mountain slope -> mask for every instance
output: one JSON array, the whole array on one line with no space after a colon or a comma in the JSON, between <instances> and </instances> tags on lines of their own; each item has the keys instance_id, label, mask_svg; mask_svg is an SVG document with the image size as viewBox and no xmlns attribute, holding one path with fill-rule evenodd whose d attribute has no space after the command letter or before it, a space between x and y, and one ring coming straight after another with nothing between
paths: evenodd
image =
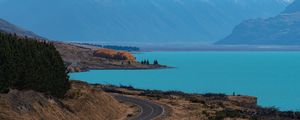
<instances>
[{"instance_id":1,"label":"mountain slope","mask_svg":"<svg viewBox=\"0 0 300 120\"><path fill-rule=\"evenodd\" d=\"M262 45L300 45L300 0L296 0L295 2L286 8L286 10L277 16L271 18L265 19L254 19L245 21L236 27L231 34L222 40L219 41L215 44L239 44Z\"/></svg>"},{"instance_id":2,"label":"mountain slope","mask_svg":"<svg viewBox=\"0 0 300 120\"><path fill-rule=\"evenodd\" d=\"M275 15L284 9L287 3L282 0L192 0L43 0L1 0L0 17L4 18L20 26L23 26L37 33L50 39L70 41L115 42L140 42L144 43L187 42L211 42L222 38L230 32L235 25L246 19L260 17L264 18Z\"/></svg>"},{"instance_id":3,"label":"mountain slope","mask_svg":"<svg viewBox=\"0 0 300 120\"><path fill-rule=\"evenodd\" d=\"M35 38L43 38L39 36L30 31L20 28L2 19L0 19L0 31L10 33L15 33L20 36L25 36Z\"/></svg>"}]
</instances>

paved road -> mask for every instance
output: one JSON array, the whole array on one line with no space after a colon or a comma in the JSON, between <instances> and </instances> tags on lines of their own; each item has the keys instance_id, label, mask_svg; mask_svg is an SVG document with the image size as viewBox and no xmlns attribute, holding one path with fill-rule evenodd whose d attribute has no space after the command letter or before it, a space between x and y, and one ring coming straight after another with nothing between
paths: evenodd
<instances>
[{"instance_id":1,"label":"paved road","mask_svg":"<svg viewBox=\"0 0 300 120\"><path fill-rule=\"evenodd\" d=\"M115 96L115 97L118 101L127 102L134 104L140 107L141 108L141 112L136 116L132 118L128 119L131 120L152 120L161 115L164 113L164 108L162 106L152 102L145 100L135 98L124 96Z\"/></svg>"}]
</instances>

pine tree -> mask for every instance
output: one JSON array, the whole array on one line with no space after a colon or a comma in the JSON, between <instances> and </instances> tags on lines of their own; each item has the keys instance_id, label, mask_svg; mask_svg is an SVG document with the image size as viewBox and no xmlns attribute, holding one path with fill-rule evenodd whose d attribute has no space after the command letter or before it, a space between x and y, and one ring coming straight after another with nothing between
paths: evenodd
<instances>
[{"instance_id":1,"label":"pine tree","mask_svg":"<svg viewBox=\"0 0 300 120\"><path fill-rule=\"evenodd\" d=\"M158 61L156 60L154 60L153 64L155 65L159 65Z\"/></svg>"},{"instance_id":2,"label":"pine tree","mask_svg":"<svg viewBox=\"0 0 300 120\"><path fill-rule=\"evenodd\" d=\"M40 41L26 37L19 37L15 34L8 34L0 32L0 92L7 92L9 88L13 89L26 90L33 90L41 92L57 97L62 97L70 87L68 77L64 63L58 52L52 44L45 41Z\"/></svg>"},{"instance_id":3,"label":"pine tree","mask_svg":"<svg viewBox=\"0 0 300 120\"><path fill-rule=\"evenodd\" d=\"M142 59L141 64L144 64L144 60L143 61Z\"/></svg>"}]
</instances>

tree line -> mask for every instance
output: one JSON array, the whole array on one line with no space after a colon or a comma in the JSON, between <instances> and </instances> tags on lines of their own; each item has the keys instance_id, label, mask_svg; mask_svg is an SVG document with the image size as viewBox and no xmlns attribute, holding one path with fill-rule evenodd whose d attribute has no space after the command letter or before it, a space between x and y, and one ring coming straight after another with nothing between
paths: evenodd
<instances>
[{"instance_id":1,"label":"tree line","mask_svg":"<svg viewBox=\"0 0 300 120\"><path fill-rule=\"evenodd\" d=\"M77 43L79 44L93 46L103 48L111 49L121 51L128 51L129 52L140 51L140 48L139 47L129 46L125 46L111 45L103 45L99 44L85 43Z\"/></svg>"},{"instance_id":2,"label":"tree line","mask_svg":"<svg viewBox=\"0 0 300 120\"><path fill-rule=\"evenodd\" d=\"M60 55L54 46L54 45L48 42L34 39L26 37L19 37L15 34L0 33L0 92L7 92L11 89L26 90L33 90L37 91L56 97L63 97L64 95L70 87L68 73L65 66L63 61Z\"/></svg>"},{"instance_id":3,"label":"tree line","mask_svg":"<svg viewBox=\"0 0 300 120\"><path fill-rule=\"evenodd\" d=\"M150 60L143 60L142 59L141 64L148 65L152 64L148 61ZM153 65L159 65L158 60L154 60L153 63Z\"/></svg>"}]
</instances>

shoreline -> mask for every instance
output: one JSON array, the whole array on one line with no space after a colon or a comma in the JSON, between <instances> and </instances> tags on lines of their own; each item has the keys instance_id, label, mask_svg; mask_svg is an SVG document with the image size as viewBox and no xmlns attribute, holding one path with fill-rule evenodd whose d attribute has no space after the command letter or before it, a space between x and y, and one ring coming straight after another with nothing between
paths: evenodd
<instances>
[{"instance_id":1,"label":"shoreline","mask_svg":"<svg viewBox=\"0 0 300 120\"><path fill-rule=\"evenodd\" d=\"M164 69L173 68L165 65L152 65L154 64L146 65L141 63L137 61L132 61L129 65L129 62L127 65L127 60L119 60L111 59L100 57L94 55L95 51L91 48L79 46L75 45L71 43L55 42L53 42L53 43L57 50L60 54L63 59L63 60L67 66L67 69L71 72L85 72L91 70L133 70L154 69Z\"/></svg>"},{"instance_id":2,"label":"shoreline","mask_svg":"<svg viewBox=\"0 0 300 120\"><path fill-rule=\"evenodd\" d=\"M122 91L114 90L117 89L127 89L127 90L143 92L147 91L151 94L156 93L163 94L167 93L168 95L171 91L172 94L172 92L178 95L178 94L184 96L204 95L221 96L229 96L246 97L254 98L256 99L255 104L260 107L265 108L273 108L273 107L277 109L282 112L286 112L291 111L296 112L300 112L300 110L282 110L278 108L275 106L263 106L258 104L258 99L260 99L256 96L252 96L241 94L237 94L233 93L231 96L231 94L221 93L205 92L207 93L191 93L178 90L165 90L151 89L137 88L133 86L129 85L121 85L123 84L117 85L110 84L94 83L86 83L92 86L99 86L99 85L105 88L109 88L103 91L110 93L117 93L127 95L131 95L129 92L129 94L125 92L124 94ZM84 82L86 81L79 80L78 81ZM71 81L73 81L72 79ZM76 79L75 81L77 81ZM106 91L107 90L109 91Z\"/></svg>"},{"instance_id":3,"label":"shoreline","mask_svg":"<svg viewBox=\"0 0 300 120\"><path fill-rule=\"evenodd\" d=\"M78 73L82 72L97 71L112 70L112 71L115 70L134 70L132 71L137 70L155 70L170 69L174 69L177 67L162 66L158 67L146 67L138 68L140 67L125 68L120 67L122 68L95 68L81 69L82 70L77 72L75 71L69 72L72 73Z\"/></svg>"},{"instance_id":4,"label":"shoreline","mask_svg":"<svg viewBox=\"0 0 300 120\"><path fill-rule=\"evenodd\" d=\"M166 108L166 112L163 118L171 119L175 119L179 116L180 119L185 118L189 118L194 117L198 119L207 118L228 118L226 117L235 118L246 118L250 119L257 118L264 118L268 119L276 117L284 119L284 118L293 119L300 117L300 111L286 111L280 110L275 107L263 107L257 104L257 97L244 95L230 95L214 93L199 94L191 93L187 93L179 91L168 91L154 90L150 90L135 88L131 86L121 86L98 84L88 84L96 88L101 88L105 92L111 94L112 96L117 95L126 96L135 98L143 100L148 100L152 102L160 104Z\"/></svg>"},{"instance_id":5,"label":"shoreline","mask_svg":"<svg viewBox=\"0 0 300 120\"><path fill-rule=\"evenodd\" d=\"M130 70L134 71L137 70L156 70L171 69L175 69L175 67L166 67L164 68L158 68L142 69L133 69L135 68L129 69L125 68L123 69L91 69L87 71L81 71L81 72L98 71L104 71L108 70L110 71L125 70L123 71ZM143 91L147 90L154 91L159 91L163 92L172 91L172 90L163 90L153 89L137 88L134 86L129 85L126 87L132 87L131 89L139 91ZM210 94L208 93L217 94L223 94L227 96L231 95L229 94L219 92L218 93L214 92L198 93L200 92L188 92L178 91L186 94ZM119 86L116 84L114 85L110 83L89 83L87 84L94 85L98 85L96 84L107 86L111 86L123 88L121 87L119 87L124 85L120 84L119 85L121 86ZM281 111L295 111L300 112L300 110L294 109L282 109L278 108ZM243 96L250 96L246 94L242 94L244 95L240 95ZM275 106L262 106L265 107L273 107ZM75 73L81 73L79 72L73 72L73 73L77 74ZM85 82L87 81L79 80ZM257 96L253 96L253 97L257 97L258 98ZM178 90L173 90L175 91L176 91ZM276 109L277 107L275 105ZM106 82L105 80L104 82Z\"/></svg>"}]
</instances>

